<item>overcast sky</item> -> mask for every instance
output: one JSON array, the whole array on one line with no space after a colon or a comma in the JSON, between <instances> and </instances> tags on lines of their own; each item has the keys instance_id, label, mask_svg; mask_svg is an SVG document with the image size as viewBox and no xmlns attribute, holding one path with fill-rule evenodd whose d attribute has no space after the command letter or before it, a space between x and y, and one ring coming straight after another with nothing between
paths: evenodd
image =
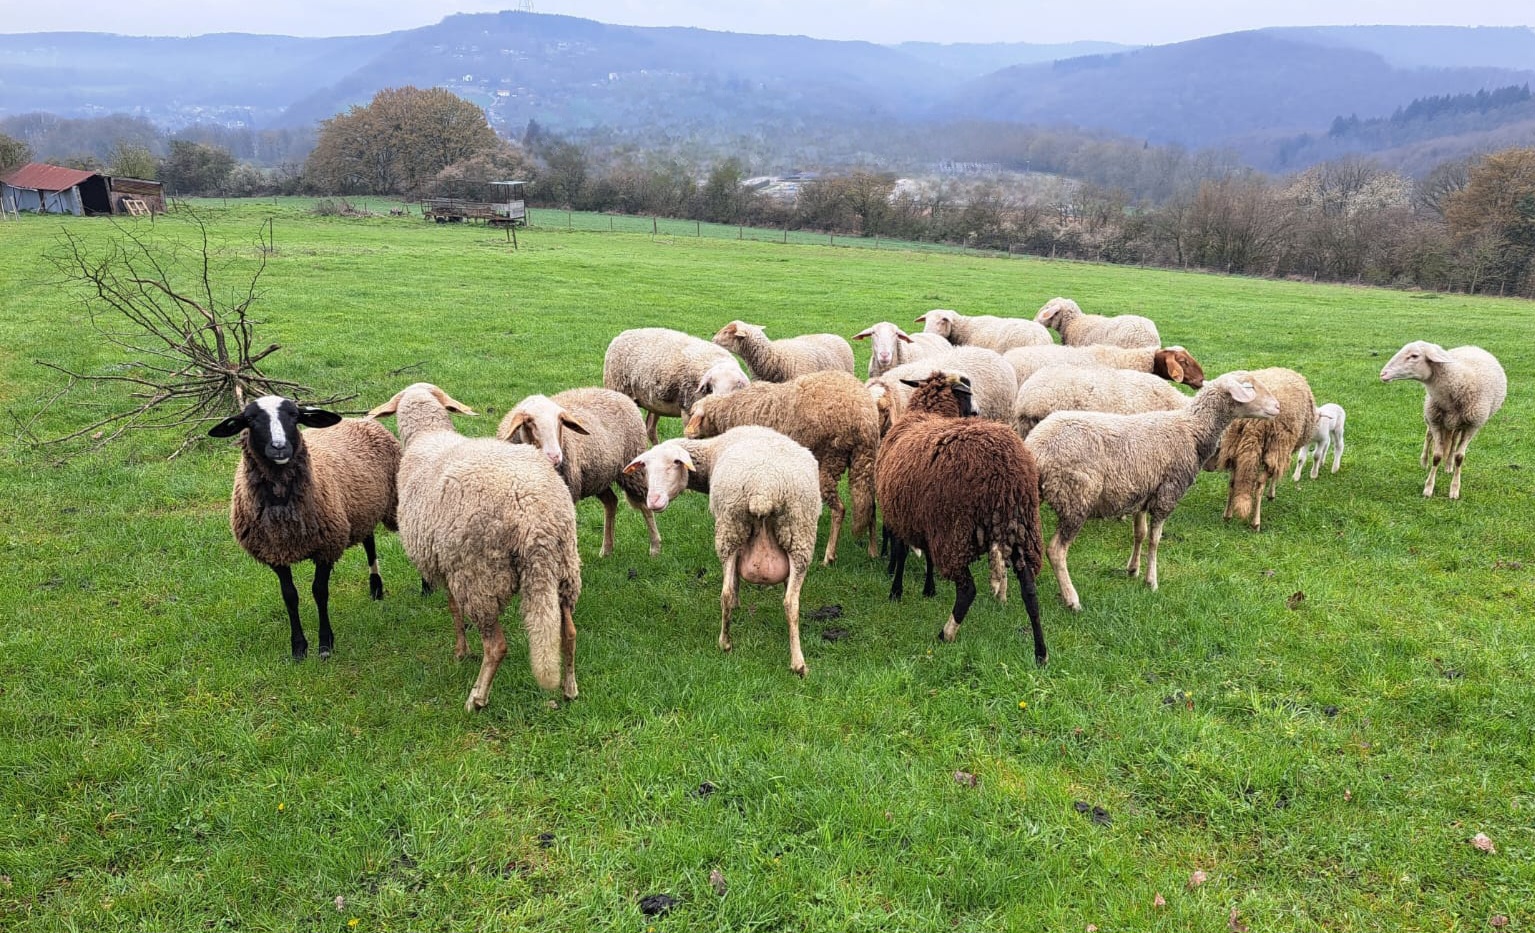
<instances>
[{"instance_id":1,"label":"overcast sky","mask_svg":"<svg viewBox=\"0 0 1535 933\"><path fill-rule=\"evenodd\" d=\"M535 12L566 14L619 24L684 26L752 33L800 34L832 39L858 39L886 43L914 40L954 42L1109 40L1126 43L1162 43L1263 26L1356 24L1535 25L1535 4L1509 0L1141 0L733 0L531 0ZM6 0L0 32L95 31L140 35L192 35L213 32L253 32L308 36L372 34L428 25L454 12L479 12L520 7L518 0L275 0L235 3L224 0L75 0L55 5L34 0Z\"/></svg>"}]
</instances>

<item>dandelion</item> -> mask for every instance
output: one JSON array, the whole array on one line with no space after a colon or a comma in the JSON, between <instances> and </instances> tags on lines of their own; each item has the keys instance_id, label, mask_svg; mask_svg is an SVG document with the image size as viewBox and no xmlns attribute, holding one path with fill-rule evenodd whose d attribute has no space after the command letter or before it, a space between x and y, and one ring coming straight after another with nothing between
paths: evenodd
<instances>
[{"instance_id":1,"label":"dandelion","mask_svg":"<svg viewBox=\"0 0 1535 933\"><path fill-rule=\"evenodd\" d=\"M1019 701L1018 708L1021 710L1025 710L1029 707L1026 701Z\"/></svg>"},{"instance_id":2,"label":"dandelion","mask_svg":"<svg viewBox=\"0 0 1535 933\"><path fill-rule=\"evenodd\" d=\"M348 928L354 929L358 927L360 923L360 918L354 917L348 921Z\"/></svg>"},{"instance_id":3,"label":"dandelion","mask_svg":"<svg viewBox=\"0 0 1535 933\"><path fill-rule=\"evenodd\" d=\"M283 812L285 809L285 802L280 802L277 807L277 812Z\"/></svg>"}]
</instances>

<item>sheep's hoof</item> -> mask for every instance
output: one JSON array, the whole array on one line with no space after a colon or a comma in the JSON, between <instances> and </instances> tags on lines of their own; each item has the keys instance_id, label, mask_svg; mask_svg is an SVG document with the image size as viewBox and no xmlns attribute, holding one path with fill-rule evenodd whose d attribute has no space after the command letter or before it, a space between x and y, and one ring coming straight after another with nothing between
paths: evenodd
<instances>
[{"instance_id":1,"label":"sheep's hoof","mask_svg":"<svg viewBox=\"0 0 1535 933\"><path fill-rule=\"evenodd\" d=\"M808 666L802 664L798 667L791 666L791 672L795 674L802 679L805 678L808 673Z\"/></svg>"},{"instance_id":2,"label":"sheep's hoof","mask_svg":"<svg viewBox=\"0 0 1535 933\"><path fill-rule=\"evenodd\" d=\"M318 653L318 657L322 661L328 660L331 656L333 652L333 648L325 646L321 646Z\"/></svg>"},{"instance_id":3,"label":"sheep's hoof","mask_svg":"<svg viewBox=\"0 0 1535 933\"><path fill-rule=\"evenodd\" d=\"M431 595L433 591L433 588L430 582L423 578L421 581L420 595L423 597L427 597Z\"/></svg>"},{"instance_id":4,"label":"sheep's hoof","mask_svg":"<svg viewBox=\"0 0 1535 933\"><path fill-rule=\"evenodd\" d=\"M724 652L731 652L733 649L733 644L727 637L721 636L718 641L719 648Z\"/></svg>"},{"instance_id":5,"label":"sheep's hoof","mask_svg":"<svg viewBox=\"0 0 1535 933\"><path fill-rule=\"evenodd\" d=\"M654 558L660 556L661 552L661 546L657 544L650 547L649 552L650 557Z\"/></svg>"},{"instance_id":6,"label":"sheep's hoof","mask_svg":"<svg viewBox=\"0 0 1535 933\"><path fill-rule=\"evenodd\" d=\"M924 586L922 593L923 596L929 598L936 596L936 586Z\"/></svg>"},{"instance_id":7,"label":"sheep's hoof","mask_svg":"<svg viewBox=\"0 0 1535 933\"><path fill-rule=\"evenodd\" d=\"M381 577L377 574L370 574L369 579L369 587L370 597L374 600L383 600L385 592Z\"/></svg>"},{"instance_id":8,"label":"sheep's hoof","mask_svg":"<svg viewBox=\"0 0 1535 933\"><path fill-rule=\"evenodd\" d=\"M953 643L957 638L959 627L958 623L951 617L939 632L939 641L947 643Z\"/></svg>"},{"instance_id":9,"label":"sheep's hoof","mask_svg":"<svg viewBox=\"0 0 1535 933\"><path fill-rule=\"evenodd\" d=\"M291 656L291 660L296 663L304 661L307 656L307 648L293 650Z\"/></svg>"},{"instance_id":10,"label":"sheep's hoof","mask_svg":"<svg viewBox=\"0 0 1535 933\"><path fill-rule=\"evenodd\" d=\"M1048 653L1036 654L1035 660L1037 666L1042 667L1047 666L1048 660Z\"/></svg>"},{"instance_id":11,"label":"sheep's hoof","mask_svg":"<svg viewBox=\"0 0 1535 933\"><path fill-rule=\"evenodd\" d=\"M483 697L472 691L465 703L465 710L470 713L476 713L488 704L488 697Z\"/></svg>"},{"instance_id":12,"label":"sheep's hoof","mask_svg":"<svg viewBox=\"0 0 1535 933\"><path fill-rule=\"evenodd\" d=\"M562 695L567 702L573 701L578 698L579 692L576 686L572 684L567 691L562 691Z\"/></svg>"}]
</instances>

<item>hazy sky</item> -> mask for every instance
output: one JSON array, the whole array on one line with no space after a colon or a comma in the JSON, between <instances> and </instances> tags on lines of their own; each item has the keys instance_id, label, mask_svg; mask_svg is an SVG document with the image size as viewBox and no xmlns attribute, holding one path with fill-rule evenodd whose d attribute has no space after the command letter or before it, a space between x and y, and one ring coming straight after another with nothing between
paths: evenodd
<instances>
[{"instance_id":1,"label":"hazy sky","mask_svg":"<svg viewBox=\"0 0 1535 933\"><path fill-rule=\"evenodd\" d=\"M800 34L833 39L859 39L885 43L913 40L951 42L1108 40L1129 43L1163 43L1261 26L1355 24L1535 25L1535 5L1509 0L1179 0L773 0L531 0L536 13L559 13L622 24L685 26L742 32ZM257 3L222 0L81 0L55 5L34 0L6 0L0 32L99 31L141 35L182 35L234 31L310 36L369 34L427 25L453 12L479 12L520 7L518 0L271 0Z\"/></svg>"}]
</instances>

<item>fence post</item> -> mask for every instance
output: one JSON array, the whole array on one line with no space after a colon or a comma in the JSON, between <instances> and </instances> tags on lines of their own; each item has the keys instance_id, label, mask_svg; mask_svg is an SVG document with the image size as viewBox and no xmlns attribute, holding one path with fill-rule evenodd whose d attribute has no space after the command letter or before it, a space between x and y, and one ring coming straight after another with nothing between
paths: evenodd
<instances>
[{"instance_id":1,"label":"fence post","mask_svg":"<svg viewBox=\"0 0 1535 933\"><path fill-rule=\"evenodd\" d=\"M614 229L614 219L610 214L610 234Z\"/></svg>"},{"instance_id":2,"label":"fence post","mask_svg":"<svg viewBox=\"0 0 1535 933\"><path fill-rule=\"evenodd\" d=\"M567 209L567 229L572 231L573 227L573 212L571 209Z\"/></svg>"},{"instance_id":3,"label":"fence post","mask_svg":"<svg viewBox=\"0 0 1535 933\"><path fill-rule=\"evenodd\" d=\"M744 240L744 225L738 226L738 240Z\"/></svg>"},{"instance_id":4,"label":"fence post","mask_svg":"<svg viewBox=\"0 0 1535 933\"><path fill-rule=\"evenodd\" d=\"M653 215L652 219L653 223L653 236L658 234L658 223L657 218Z\"/></svg>"},{"instance_id":5,"label":"fence post","mask_svg":"<svg viewBox=\"0 0 1535 933\"><path fill-rule=\"evenodd\" d=\"M701 238L701 221L695 221L695 236Z\"/></svg>"},{"instance_id":6,"label":"fence post","mask_svg":"<svg viewBox=\"0 0 1535 933\"><path fill-rule=\"evenodd\" d=\"M834 233L829 232L828 236L829 246L834 246Z\"/></svg>"}]
</instances>

